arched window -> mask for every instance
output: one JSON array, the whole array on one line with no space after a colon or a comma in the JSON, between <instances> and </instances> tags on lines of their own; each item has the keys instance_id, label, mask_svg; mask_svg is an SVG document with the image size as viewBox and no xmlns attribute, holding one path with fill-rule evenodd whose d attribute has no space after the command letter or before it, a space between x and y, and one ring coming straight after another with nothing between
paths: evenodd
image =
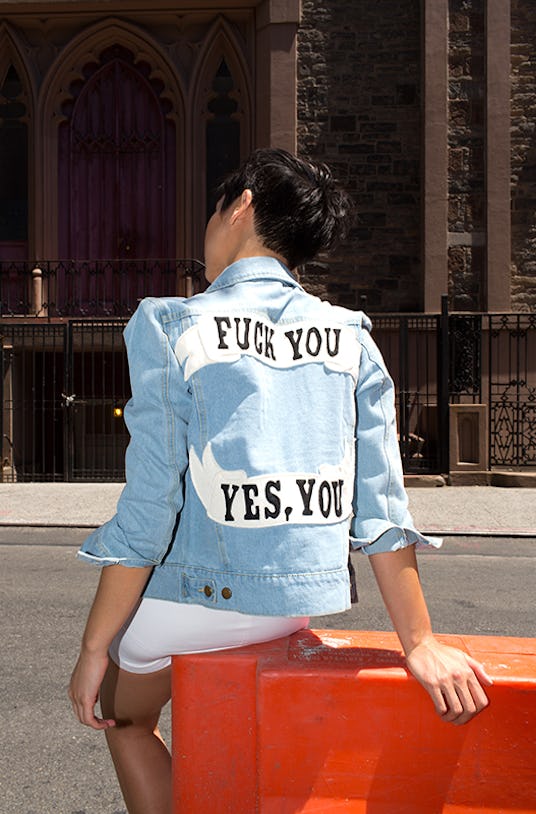
<instances>
[{"instance_id":1,"label":"arched window","mask_svg":"<svg viewBox=\"0 0 536 814\"><path fill-rule=\"evenodd\" d=\"M211 215L215 205L214 192L220 181L228 174L237 168L250 151L253 135L252 89L252 72L241 40L236 31L223 18L219 17L199 54L192 76L191 113L189 124L191 129L193 150L192 154L193 210L191 220L193 255L202 257L204 229L207 218Z\"/></svg>"},{"instance_id":2,"label":"arched window","mask_svg":"<svg viewBox=\"0 0 536 814\"><path fill-rule=\"evenodd\" d=\"M226 61L223 57L212 83L212 97L207 103L208 115L206 125L206 183L207 218L215 207L214 190L223 177L237 168L240 163L240 141L241 129L240 122L236 115L238 108L238 103L233 95L236 90L235 83Z\"/></svg>"},{"instance_id":3,"label":"arched window","mask_svg":"<svg viewBox=\"0 0 536 814\"><path fill-rule=\"evenodd\" d=\"M11 63L3 77L0 78L0 243L26 243L28 236L28 142L27 109L22 82L15 67Z\"/></svg>"}]
</instances>

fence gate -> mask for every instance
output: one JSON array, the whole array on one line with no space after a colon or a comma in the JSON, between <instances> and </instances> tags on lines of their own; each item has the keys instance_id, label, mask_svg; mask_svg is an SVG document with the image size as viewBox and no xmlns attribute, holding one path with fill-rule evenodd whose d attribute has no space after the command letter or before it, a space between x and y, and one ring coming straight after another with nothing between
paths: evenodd
<instances>
[{"instance_id":1,"label":"fence gate","mask_svg":"<svg viewBox=\"0 0 536 814\"><path fill-rule=\"evenodd\" d=\"M373 336L381 351L395 384L397 417L401 453L405 473L415 474L448 472L448 324L446 315L373 315Z\"/></svg>"},{"instance_id":2,"label":"fence gate","mask_svg":"<svg viewBox=\"0 0 536 814\"><path fill-rule=\"evenodd\" d=\"M0 323L0 425L2 441L2 466L0 473L3 481L52 481L64 479L64 441L65 413L62 400L65 372L64 364L66 345L66 331L64 325L38 324L12 324Z\"/></svg>"},{"instance_id":3,"label":"fence gate","mask_svg":"<svg viewBox=\"0 0 536 814\"><path fill-rule=\"evenodd\" d=\"M1 477L5 482L48 481L117 481L124 479L124 455L128 439L123 417L123 409L130 395L127 359L123 344L122 334L126 320L73 320L63 324L0 324L1 349L0 376L2 459Z\"/></svg>"},{"instance_id":4,"label":"fence gate","mask_svg":"<svg viewBox=\"0 0 536 814\"><path fill-rule=\"evenodd\" d=\"M64 410L65 479L71 481L116 481L124 478L124 459L128 436L122 413L130 394L127 358L124 348L122 334L126 321L114 320L73 320L68 323L65 376L65 388L62 395Z\"/></svg>"},{"instance_id":5,"label":"fence gate","mask_svg":"<svg viewBox=\"0 0 536 814\"><path fill-rule=\"evenodd\" d=\"M503 467L536 466L536 314L526 314L489 315L489 356L490 364L489 387L490 438L490 465Z\"/></svg>"}]
</instances>

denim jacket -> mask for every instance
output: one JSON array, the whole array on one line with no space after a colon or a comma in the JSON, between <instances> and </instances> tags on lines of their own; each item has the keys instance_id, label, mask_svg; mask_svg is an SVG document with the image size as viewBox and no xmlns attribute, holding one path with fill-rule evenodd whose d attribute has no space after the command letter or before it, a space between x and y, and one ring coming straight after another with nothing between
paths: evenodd
<instances>
[{"instance_id":1,"label":"denim jacket","mask_svg":"<svg viewBox=\"0 0 536 814\"><path fill-rule=\"evenodd\" d=\"M116 515L87 538L78 555L99 565L154 566L144 596L256 614L299 616L334 613L350 607L348 544L369 554L394 550L426 539L415 530L408 508L397 439L392 382L369 332L370 323L366 315L330 305L306 293L285 267L272 257L243 258L227 268L204 293L188 298L145 298L125 329L132 393L124 415L131 437L126 456L127 482L118 502Z\"/></svg>"}]
</instances>

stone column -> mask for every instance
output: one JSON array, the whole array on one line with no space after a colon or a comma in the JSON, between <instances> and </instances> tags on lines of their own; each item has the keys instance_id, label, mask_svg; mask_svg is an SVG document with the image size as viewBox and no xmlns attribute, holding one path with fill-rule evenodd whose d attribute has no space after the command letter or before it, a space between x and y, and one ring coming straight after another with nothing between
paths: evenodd
<instances>
[{"instance_id":1,"label":"stone column","mask_svg":"<svg viewBox=\"0 0 536 814\"><path fill-rule=\"evenodd\" d=\"M260 5L257 12L256 65L256 145L260 147L267 146L281 147L295 153L297 140L297 32L301 13L300 0L264 0Z\"/></svg>"},{"instance_id":2,"label":"stone column","mask_svg":"<svg viewBox=\"0 0 536 814\"><path fill-rule=\"evenodd\" d=\"M510 197L511 172L510 129L510 100L511 96L510 81L511 64L510 45L510 0L486 0L486 75L487 79L486 146L486 182L487 192L486 215L487 247L486 278L487 300L487 311L511 311L511 230Z\"/></svg>"},{"instance_id":3,"label":"stone column","mask_svg":"<svg viewBox=\"0 0 536 814\"><path fill-rule=\"evenodd\" d=\"M448 292L448 247L447 243L448 217L448 155L447 151L448 111L448 0L424 0L423 7L423 196L423 245L422 256L424 280L424 312L439 311L441 295Z\"/></svg>"}]
</instances>

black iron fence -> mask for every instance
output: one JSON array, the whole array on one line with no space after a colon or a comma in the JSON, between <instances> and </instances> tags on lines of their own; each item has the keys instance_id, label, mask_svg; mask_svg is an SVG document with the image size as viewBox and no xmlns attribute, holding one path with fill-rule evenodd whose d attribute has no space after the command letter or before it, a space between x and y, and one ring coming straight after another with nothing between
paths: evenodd
<instances>
[{"instance_id":1,"label":"black iron fence","mask_svg":"<svg viewBox=\"0 0 536 814\"><path fill-rule=\"evenodd\" d=\"M397 385L397 406L401 448L405 473L436 473L449 472L450 404L483 404L487 407L488 429L487 441L489 466L504 468L536 467L536 313L496 314L448 313L444 298L442 313L437 315L378 315L373 317L374 335Z\"/></svg>"},{"instance_id":2,"label":"black iron fence","mask_svg":"<svg viewBox=\"0 0 536 814\"><path fill-rule=\"evenodd\" d=\"M63 480L64 435L62 399L66 342L64 325L44 324L35 322L31 324L0 325L1 352L0 363L0 385L2 394L0 419L0 427L2 434L2 476L4 481L50 480Z\"/></svg>"},{"instance_id":3,"label":"black iron fence","mask_svg":"<svg viewBox=\"0 0 536 814\"><path fill-rule=\"evenodd\" d=\"M444 425L445 420L443 406L446 400L448 412L448 393L445 387L444 372L448 369L445 357L449 347L442 348L442 315L416 315L396 314L392 315L377 315L373 317L373 336L383 355L396 386L396 401L399 435L404 471L410 474L448 472L448 431Z\"/></svg>"},{"instance_id":4,"label":"black iron fence","mask_svg":"<svg viewBox=\"0 0 536 814\"><path fill-rule=\"evenodd\" d=\"M493 315L486 318L487 328L488 401L490 420L490 465L507 467L536 466L536 313L517 314Z\"/></svg>"},{"instance_id":5,"label":"black iron fence","mask_svg":"<svg viewBox=\"0 0 536 814\"><path fill-rule=\"evenodd\" d=\"M0 476L6 481L64 480L69 481L123 480L124 474L124 453L128 439L122 411L131 393L122 336L126 318L53 320L49 319L0 319L0 427L2 438L2 466ZM536 314L449 314L444 303L441 314L418 314L374 315L373 335L395 380L400 441L405 473L445 473L449 471L449 412L453 404L486 404L489 418L488 447L491 467L536 467Z\"/></svg>"}]
</instances>

